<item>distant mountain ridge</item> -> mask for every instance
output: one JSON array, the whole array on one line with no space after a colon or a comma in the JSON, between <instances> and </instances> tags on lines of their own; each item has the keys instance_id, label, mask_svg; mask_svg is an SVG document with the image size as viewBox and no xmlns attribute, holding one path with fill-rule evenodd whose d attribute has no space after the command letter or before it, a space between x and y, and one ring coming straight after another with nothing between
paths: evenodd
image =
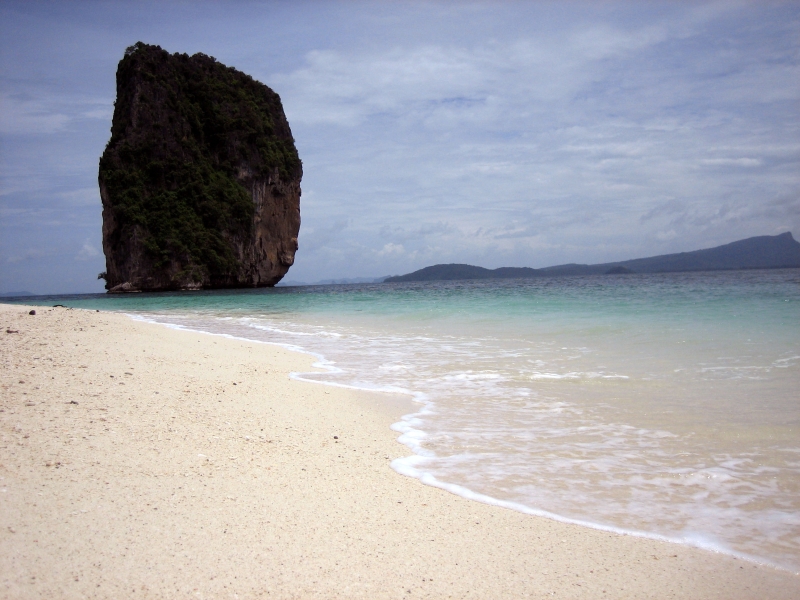
<instances>
[{"instance_id":1,"label":"distant mountain ridge","mask_svg":"<svg viewBox=\"0 0 800 600\"><path fill-rule=\"evenodd\" d=\"M708 249L600 264L566 264L537 269L525 267L502 267L494 270L465 264L441 264L427 267L405 275L385 278L386 283L422 281L477 279L501 279L585 275L617 275L631 273L656 273L725 270L789 268L800 268L800 243L795 240L790 231L776 236L757 236Z\"/></svg>"}]
</instances>

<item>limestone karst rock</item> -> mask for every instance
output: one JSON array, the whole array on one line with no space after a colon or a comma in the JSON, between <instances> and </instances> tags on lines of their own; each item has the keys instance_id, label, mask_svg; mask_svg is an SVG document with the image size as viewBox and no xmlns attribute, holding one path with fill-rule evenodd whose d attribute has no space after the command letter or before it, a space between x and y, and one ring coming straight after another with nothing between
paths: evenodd
<instances>
[{"instance_id":1,"label":"limestone karst rock","mask_svg":"<svg viewBox=\"0 0 800 600\"><path fill-rule=\"evenodd\" d=\"M279 96L265 85L207 55L170 54L159 47L140 43L128 48L117 69L117 92L110 139L100 160L99 183L103 209L103 247L106 258L106 289L112 292L272 286L282 278L294 261L300 224L299 202L302 167Z\"/></svg>"}]
</instances>

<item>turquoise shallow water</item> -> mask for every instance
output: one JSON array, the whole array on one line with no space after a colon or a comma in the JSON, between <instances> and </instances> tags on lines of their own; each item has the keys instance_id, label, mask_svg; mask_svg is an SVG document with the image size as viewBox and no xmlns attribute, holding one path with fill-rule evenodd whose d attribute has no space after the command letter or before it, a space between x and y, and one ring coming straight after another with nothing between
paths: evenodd
<instances>
[{"instance_id":1,"label":"turquoise shallow water","mask_svg":"<svg viewBox=\"0 0 800 600\"><path fill-rule=\"evenodd\" d=\"M121 311L166 324L293 346L319 355L323 372L300 377L335 384L408 392L419 401L420 411L394 426L414 454L392 464L397 471L469 497L594 526L656 536L751 557L800 571L800 270L763 271L561 278L519 281L333 286L126 296L69 296L29 299L48 304Z\"/></svg>"}]
</instances>

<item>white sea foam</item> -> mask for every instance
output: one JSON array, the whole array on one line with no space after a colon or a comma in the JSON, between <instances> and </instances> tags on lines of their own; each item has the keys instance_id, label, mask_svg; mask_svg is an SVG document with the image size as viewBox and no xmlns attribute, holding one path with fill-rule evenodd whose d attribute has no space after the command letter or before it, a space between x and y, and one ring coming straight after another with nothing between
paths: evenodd
<instances>
[{"instance_id":1,"label":"white sea foam","mask_svg":"<svg viewBox=\"0 0 800 600\"><path fill-rule=\"evenodd\" d=\"M501 499L476 492L466 487L456 484L444 482L422 468L425 463L425 456L414 455L392 460L391 467L400 474L415 478L425 484L445 490L466 499L513 510L534 516L542 517L565 523L578 525L622 535L627 535L686 545L738 557L749 561L782 568L759 557L735 551L721 541L707 534L693 531L687 531L675 536L669 536L647 531L627 529L583 519L568 518L560 514Z\"/></svg>"},{"instance_id":2,"label":"white sea foam","mask_svg":"<svg viewBox=\"0 0 800 600\"><path fill-rule=\"evenodd\" d=\"M626 380L630 378L625 375L611 374L607 374L596 372L569 372L560 374L556 373L544 373L536 372L530 375L531 379L573 380L586 379L595 379L597 378Z\"/></svg>"}]
</instances>

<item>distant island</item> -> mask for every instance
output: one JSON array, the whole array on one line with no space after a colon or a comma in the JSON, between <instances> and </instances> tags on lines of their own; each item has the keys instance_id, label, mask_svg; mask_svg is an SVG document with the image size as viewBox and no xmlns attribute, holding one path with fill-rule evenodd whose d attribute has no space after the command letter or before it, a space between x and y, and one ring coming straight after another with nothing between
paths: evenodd
<instances>
[{"instance_id":1,"label":"distant island","mask_svg":"<svg viewBox=\"0 0 800 600\"><path fill-rule=\"evenodd\" d=\"M800 268L800 243L795 240L790 232L774 236L757 236L713 248L602 264L565 264L538 269L509 267L490 269L464 264L440 264L424 268L408 274L385 278L384 283L447 280L537 278L545 277L587 275L620 275L638 273L658 273L704 271L787 268Z\"/></svg>"}]
</instances>

